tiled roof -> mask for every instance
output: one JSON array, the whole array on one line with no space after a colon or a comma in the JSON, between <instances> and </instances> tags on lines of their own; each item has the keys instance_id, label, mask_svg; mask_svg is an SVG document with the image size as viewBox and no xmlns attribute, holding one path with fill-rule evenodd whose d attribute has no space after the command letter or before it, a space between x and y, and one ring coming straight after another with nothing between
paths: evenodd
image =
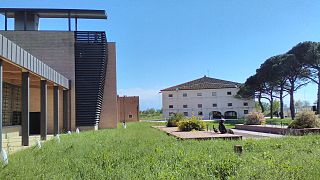
<instances>
[{"instance_id":1,"label":"tiled roof","mask_svg":"<svg viewBox=\"0 0 320 180\"><path fill-rule=\"evenodd\" d=\"M204 76L204 77L191 81L181 84L174 86L161 90L162 91L166 91L185 90L190 90L209 89L216 89L231 88L235 88L242 84L240 83L234 82L217 79Z\"/></svg>"}]
</instances>

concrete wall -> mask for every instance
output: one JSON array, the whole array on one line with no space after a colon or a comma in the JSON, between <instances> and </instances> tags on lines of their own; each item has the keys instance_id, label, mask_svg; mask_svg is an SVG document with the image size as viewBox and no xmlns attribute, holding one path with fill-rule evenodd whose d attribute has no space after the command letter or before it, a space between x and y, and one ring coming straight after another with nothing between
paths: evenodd
<instances>
[{"instance_id":1,"label":"concrete wall","mask_svg":"<svg viewBox=\"0 0 320 180\"><path fill-rule=\"evenodd\" d=\"M0 33L12 41L16 43L33 55L63 75L67 78L71 80L71 118L71 126L72 130L75 130L75 84L74 86L75 78L75 72L74 39L74 33L66 31L0 31ZM51 94L48 89L48 95ZM62 97L62 92L60 92L60 96ZM48 109L50 106L48 102L48 104ZM50 126L48 122L48 128ZM30 101L30 106L32 103ZM59 124L62 125L62 123Z\"/></svg>"},{"instance_id":2,"label":"concrete wall","mask_svg":"<svg viewBox=\"0 0 320 180\"><path fill-rule=\"evenodd\" d=\"M116 74L116 44L113 42L109 42L108 45L108 59L106 76L106 80L104 90L104 94L102 107L100 120L99 127L99 128L103 129L104 128L116 128L117 126L118 121L117 110L117 95Z\"/></svg>"},{"instance_id":3,"label":"concrete wall","mask_svg":"<svg viewBox=\"0 0 320 180\"><path fill-rule=\"evenodd\" d=\"M118 97L118 113L119 121L122 122L130 122L139 121L139 96L126 96L122 97Z\"/></svg>"},{"instance_id":4,"label":"concrete wall","mask_svg":"<svg viewBox=\"0 0 320 180\"><path fill-rule=\"evenodd\" d=\"M163 114L165 118L168 118L170 112L176 113L177 111L182 113L187 112L190 117L194 112L194 115L198 115L198 112L202 112L203 119L209 119L209 113L213 111L218 111L222 113L223 116L226 111L233 111L237 112L238 118L244 116L244 110L248 110L248 112L254 111L254 100L244 100L238 99L234 97L239 89L237 88L228 88L224 89L213 89L191 90L165 91L162 92L162 102ZM187 93L187 97L183 97L183 93ZM202 104L202 108L198 108L198 104ZM249 106L244 106L245 101ZM232 106L228 106L228 103L232 103ZM217 107L213 107L213 104L217 104ZM169 105L173 105L173 108L169 108ZM231 92L231 95L228 95L227 92ZM198 96L198 93L201 93L202 96ZM184 108L183 105L187 105L187 108ZM172 97L169 97L169 94L172 94ZM212 94L215 93L215 96Z\"/></svg>"}]
</instances>

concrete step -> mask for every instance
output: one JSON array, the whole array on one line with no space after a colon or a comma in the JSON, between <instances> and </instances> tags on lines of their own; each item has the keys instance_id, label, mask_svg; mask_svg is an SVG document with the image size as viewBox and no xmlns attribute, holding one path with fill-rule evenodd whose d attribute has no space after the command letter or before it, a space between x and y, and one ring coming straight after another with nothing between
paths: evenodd
<instances>
[{"instance_id":1,"label":"concrete step","mask_svg":"<svg viewBox=\"0 0 320 180\"><path fill-rule=\"evenodd\" d=\"M245 135L259 137L269 137L276 138L283 137L283 135L274 134L268 133L257 132L253 131L249 131L236 129L232 129L232 131L236 134Z\"/></svg>"}]
</instances>

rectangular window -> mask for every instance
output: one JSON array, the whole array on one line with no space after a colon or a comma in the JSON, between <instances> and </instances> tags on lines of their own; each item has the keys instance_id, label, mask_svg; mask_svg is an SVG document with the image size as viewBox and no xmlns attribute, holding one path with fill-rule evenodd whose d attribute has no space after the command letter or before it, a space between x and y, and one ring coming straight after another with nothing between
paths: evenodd
<instances>
[{"instance_id":1,"label":"rectangular window","mask_svg":"<svg viewBox=\"0 0 320 180\"><path fill-rule=\"evenodd\" d=\"M184 116L188 116L188 112L184 112L184 114L183 112Z\"/></svg>"},{"instance_id":2,"label":"rectangular window","mask_svg":"<svg viewBox=\"0 0 320 180\"><path fill-rule=\"evenodd\" d=\"M212 92L212 96L217 96L217 93L216 92Z\"/></svg>"},{"instance_id":3,"label":"rectangular window","mask_svg":"<svg viewBox=\"0 0 320 180\"><path fill-rule=\"evenodd\" d=\"M188 108L188 105L183 105L183 108Z\"/></svg>"},{"instance_id":4,"label":"rectangular window","mask_svg":"<svg viewBox=\"0 0 320 180\"><path fill-rule=\"evenodd\" d=\"M202 110L201 112L200 110L198 113L199 116L202 116L203 114Z\"/></svg>"},{"instance_id":5,"label":"rectangular window","mask_svg":"<svg viewBox=\"0 0 320 180\"><path fill-rule=\"evenodd\" d=\"M183 93L183 97L187 97L187 93Z\"/></svg>"},{"instance_id":6,"label":"rectangular window","mask_svg":"<svg viewBox=\"0 0 320 180\"><path fill-rule=\"evenodd\" d=\"M130 114L129 117L130 118L134 117Z\"/></svg>"},{"instance_id":7,"label":"rectangular window","mask_svg":"<svg viewBox=\"0 0 320 180\"><path fill-rule=\"evenodd\" d=\"M248 114L248 110L244 110L244 114Z\"/></svg>"},{"instance_id":8,"label":"rectangular window","mask_svg":"<svg viewBox=\"0 0 320 180\"><path fill-rule=\"evenodd\" d=\"M248 106L248 104L249 103L245 102L244 101L243 106Z\"/></svg>"},{"instance_id":9,"label":"rectangular window","mask_svg":"<svg viewBox=\"0 0 320 180\"><path fill-rule=\"evenodd\" d=\"M228 106L231 107L232 105L232 103L228 103Z\"/></svg>"},{"instance_id":10,"label":"rectangular window","mask_svg":"<svg viewBox=\"0 0 320 180\"><path fill-rule=\"evenodd\" d=\"M173 97L173 94L169 94L168 97Z\"/></svg>"},{"instance_id":11,"label":"rectangular window","mask_svg":"<svg viewBox=\"0 0 320 180\"><path fill-rule=\"evenodd\" d=\"M198 104L198 108L202 108L202 104Z\"/></svg>"},{"instance_id":12,"label":"rectangular window","mask_svg":"<svg viewBox=\"0 0 320 180\"><path fill-rule=\"evenodd\" d=\"M215 103L211 106L216 107L217 107L217 104Z\"/></svg>"},{"instance_id":13,"label":"rectangular window","mask_svg":"<svg viewBox=\"0 0 320 180\"><path fill-rule=\"evenodd\" d=\"M172 109L173 107L173 105L169 105L169 108Z\"/></svg>"},{"instance_id":14,"label":"rectangular window","mask_svg":"<svg viewBox=\"0 0 320 180\"><path fill-rule=\"evenodd\" d=\"M169 116L172 116L173 114L173 112L169 112Z\"/></svg>"},{"instance_id":15,"label":"rectangular window","mask_svg":"<svg viewBox=\"0 0 320 180\"><path fill-rule=\"evenodd\" d=\"M202 93L197 93L197 96L202 96Z\"/></svg>"},{"instance_id":16,"label":"rectangular window","mask_svg":"<svg viewBox=\"0 0 320 180\"><path fill-rule=\"evenodd\" d=\"M233 94L229 91L228 90L227 95L231 95Z\"/></svg>"}]
</instances>

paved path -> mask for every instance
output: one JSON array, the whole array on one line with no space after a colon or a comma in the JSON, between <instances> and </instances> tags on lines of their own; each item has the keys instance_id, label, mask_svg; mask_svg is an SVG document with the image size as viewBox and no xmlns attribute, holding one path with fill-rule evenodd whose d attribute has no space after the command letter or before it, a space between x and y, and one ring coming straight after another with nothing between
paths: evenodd
<instances>
[{"instance_id":1,"label":"paved path","mask_svg":"<svg viewBox=\"0 0 320 180\"><path fill-rule=\"evenodd\" d=\"M232 130L234 133L235 134L241 135L246 138L276 138L283 137L283 135L276 134L266 133L251 131L242 130L236 129L232 129Z\"/></svg>"},{"instance_id":2,"label":"paved path","mask_svg":"<svg viewBox=\"0 0 320 180\"><path fill-rule=\"evenodd\" d=\"M180 139L198 139L202 140L209 139L231 139L242 139L242 135L232 134L224 134L216 133L212 131L196 131L184 132L178 131L178 128L176 127L155 126L154 126L151 127L159 129L163 131Z\"/></svg>"}]
</instances>

